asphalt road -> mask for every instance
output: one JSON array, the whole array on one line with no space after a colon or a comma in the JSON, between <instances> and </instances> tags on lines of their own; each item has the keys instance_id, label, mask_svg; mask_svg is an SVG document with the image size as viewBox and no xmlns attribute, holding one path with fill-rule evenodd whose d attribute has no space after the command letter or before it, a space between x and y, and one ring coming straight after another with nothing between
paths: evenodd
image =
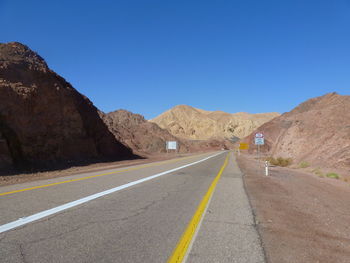
<instances>
[{"instance_id":1,"label":"asphalt road","mask_svg":"<svg viewBox=\"0 0 350 263\"><path fill-rule=\"evenodd\" d=\"M232 154L227 152L218 152L161 162L118 169L102 171L8 186L0 187L0 262L162 262L168 261L198 206L222 166L227 155L230 154L230 158L194 237L186 256L187 262L264 262L263 252L242 182L242 176ZM156 175L152 180L144 179Z\"/></svg>"}]
</instances>

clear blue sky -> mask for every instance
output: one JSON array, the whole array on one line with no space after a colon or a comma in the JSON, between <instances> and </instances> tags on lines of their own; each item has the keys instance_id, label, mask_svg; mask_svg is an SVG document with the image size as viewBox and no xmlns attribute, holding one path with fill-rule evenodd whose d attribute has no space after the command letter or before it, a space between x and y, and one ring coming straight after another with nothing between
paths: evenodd
<instances>
[{"instance_id":1,"label":"clear blue sky","mask_svg":"<svg viewBox=\"0 0 350 263\"><path fill-rule=\"evenodd\" d=\"M210 1L172 0L78 1L0 0L0 42L18 41L26 44L45 58L51 68L69 81L76 89L90 98L98 108L106 112L121 108L143 114L147 118L151 118L178 104L186 104L208 110L221 110L229 112L245 111L253 113L274 111L287 112L306 99L335 91L343 95L350 94L350 0L296 0L256 1L244 0Z\"/></svg>"}]
</instances>

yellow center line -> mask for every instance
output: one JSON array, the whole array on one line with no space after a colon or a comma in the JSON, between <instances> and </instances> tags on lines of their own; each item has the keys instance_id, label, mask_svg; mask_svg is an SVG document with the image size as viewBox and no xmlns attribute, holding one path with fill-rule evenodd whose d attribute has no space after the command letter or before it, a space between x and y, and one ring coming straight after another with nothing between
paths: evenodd
<instances>
[{"instance_id":1,"label":"yellow center line","mask_svg":"<svg viewBox=\"0 0 350 263\"><path fill-rule=\"evenodd\" d=\"M178 243L171 256L168 260L168 263L178 263L182 262L187 253L187 251L190 245L197 228L203 216L203 214L214 191L218 181L220 178L224 170L227 165L230 154L228 153L223 165L215 178L211 184L207 192L201 201L194 215L188 225L185 231L182 235Z\"/></svg>"},{"instance_id":2,"label":"yellow center line","mask_svg":"<svg viewBox=\"0 0 350 263\"><path fill-rule=\"evenodd\" d=\"M182 160L188 159L196 157L203 155L204 154L200 154L200 155L191 156L170 160L154 163L124 169L116 171L101 174L95 175L79 178L63 181L49 184L36 186L28 188L20 189L2 193L0 193L0 196L3 196L21 192L33 190L43 188L54 186L62 184L74 182L103 176L108 175L116 174L125 172L137 170L150 167L159 166L163 164L168 163L178 162Z\"/></svg>"}]
</instances>

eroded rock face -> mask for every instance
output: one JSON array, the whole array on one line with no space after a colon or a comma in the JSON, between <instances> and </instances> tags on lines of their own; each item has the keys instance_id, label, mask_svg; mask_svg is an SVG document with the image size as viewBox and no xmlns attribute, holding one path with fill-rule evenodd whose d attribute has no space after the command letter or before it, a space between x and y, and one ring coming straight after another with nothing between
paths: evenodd
<instances>
[{"instance_id":1,"label":"eroded rock face","mask_svg":"<svg viewBox=\"0 0 350 263\"><path fill-rule=\"evenodd\" d=\"M282 115L263 125L257 130L264 133L266 145L261 148L263 151L267 151L269 155L277 157L292 158L295 163L306 161L314 166L346 169L350 169L350 96L343 96L335 93L331 93L323 96L311 99L301 104L291 111ZM252 142L255 131L250 136L244 139L251 143L251 151L255 148Z\"/></svg>"},{"instance_id":2,"label":"eroded rock face","mask_svg":"<svg viewBox=\"0 0 350 263\"><path fill-rule=\"evenodd\" d=\"M61 162L70 162L103 159L119 159L132 157L131 150L116 140L99 116L96 108L89 99L79 93L64 79L48 68L44 60L37 54L24 45L15 42L6 44L0 44L0 167L14 165L18 167L47 166Z\"/></svg>"},{"instance_id":3,"label":"eroded rock face","mask_svg":"<svg viewBox=\"0 0 350 263\"><path fill-rule=\"evenodd\" d=\"M0 170L3 169L5 169L12 166L13 164L13 162L11 154L9 150L7 142L1 132L0 133Z\"/></svg>"},{"instance_id":4,"label":"eroded rock face","mask_svg":"<svg viewBox=\"0 0 350 263\"><path fill-rule=\"evenodd\" d=\"M124 110L118 110L106 114L104 113L100 113L104 121L118 140L132 148L135 152L144 154L165 152L166 151L165 147L166 141L179 141L176 137L172 136L169 132L161 128L154 123L151 123L144 119L142 115L137 114ZM180 152L188 152L188 147L180 141Z\"/></svg>"},{"instance_id":5,"label":"eroded rock face","mask_svg":"<svg viewBox=\"0 0 350 263\"><path fill-rule=\"evenodd\" d=\"M184 105L179 105L167 111L150 121L156 123L162 128L166 129L175 136L187 139L201 140L216 139L224 139L222 138L230 139L238 137L238 138L242 138L248 135L259 126L279 115L278 113L268 113L258 114L238 113L232 114L220 111L207 111Z\"/></svg>"},{"instance_id":6,"label":"eroded rock face","mask_svg":"<svg viewBox=\"0 0 350 263\"><path fill-rule=\"evenodd\" d=\"M160 128L157 124L145 120L143 116L138 114L135 114L125 110L118 110L116 111L105 114L101 112L100 114L105 122L116 138L133 149L136 153L143 154L148 154L166 152L166 148L165 147L166 141L177 141L179 144L179 152L181 153L205 151L227 149L233 148L233 143L227 140L222 139L198 140L188 140L174 136L165 129Z\"/></svg>"}]
</instances>

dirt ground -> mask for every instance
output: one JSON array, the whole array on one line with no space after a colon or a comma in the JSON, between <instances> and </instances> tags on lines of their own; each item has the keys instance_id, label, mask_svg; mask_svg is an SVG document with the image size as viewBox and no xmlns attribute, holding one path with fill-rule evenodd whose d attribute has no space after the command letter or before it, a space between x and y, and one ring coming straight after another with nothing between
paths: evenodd
<instances>
[{"instance_id":1,"label":"dirt ground","mask_svg":"<svg viewBox=\"0 0 350 263\"><path fill-rule=\"evenodd\" d=\"M333 263L350 262L350 184L340 180L328 178L321 178L298 169L275 167L270 167L270 176L264 176L264 169L263 165L259 168L256 160L247 155L242 155L238 157L239 165L244 174L245 186L256 217L256 221L268 262L272 263L317 262Z\"/></svg>"},{"instance_id":2,"label":"dirt ground","mask_svg":"<svg viewBox=\"0 0 350 263\"><path fill-rule=\"evenodd\" d=\"M113 162L97 163L92 164L83 166L76 166L69 168L61 170L48 171L31 173L26 173L11 175L0 176L0 186L21 183L31 181L46 179L64 176L78 174L88 172L94 172L101 171L107 169L112 169L125 167L127 166L143 164L171 159L175 158L179 158L192 155L197 155L205 152L196 152L198 153L186 154L171 153L165 154L156 154L150 155L144 159L126 160Z\"/></svg>"}]
</instances>

